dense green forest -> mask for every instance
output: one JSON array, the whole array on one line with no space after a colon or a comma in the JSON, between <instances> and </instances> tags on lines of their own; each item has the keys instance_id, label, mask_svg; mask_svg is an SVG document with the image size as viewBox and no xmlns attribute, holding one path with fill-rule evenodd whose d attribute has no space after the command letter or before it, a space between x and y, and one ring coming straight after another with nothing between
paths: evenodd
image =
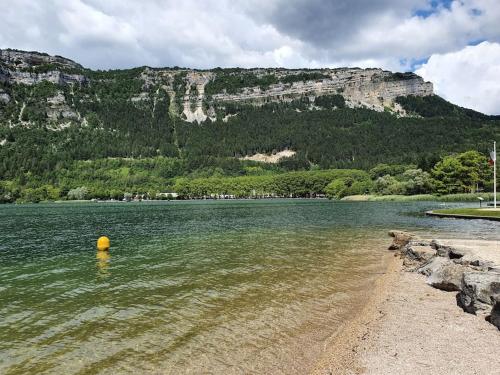
<instances>
[{"instance_id":1,"label":"dense green forest","mask_svg":"<svg viewBox=\"0 0 500 375\"><path fill-rule=\"evenodd\" d=\"M53 131L48 129L41 97L53 95L55 88L49 83L40 84L31 89L21 85L8 91L15 100L1 108L0 140L4 140L0 150L0 177L11 179L28 172L38 176L73 161L112 157L135 158L166 156L199 161L202 168L205 158L239 157L256 153L291 149L297 151L297 156L287 162L288 170L301 169L314 164L322 168L353 168L368 169L381 162L392 164L415 164L424 169L429 169L442 155L469 150L487 152L492 140L500 134L500 121L483 115L484 119L479 119L456 107L454 116L397 117L388 112L383 113L361 108L353 109L345 107L341 96L321 97L315 99L322 110L307 110L307 101L265 105L259 108L247 105L226 105L223 112L238 114L224 123L219 116L216 122L208 120L200 124L185 122L169 113L170 100L167 93L161 90L154 92L154 98L131 104L127 98L140 92L140 84L132 79L124 79L128 84L123 88L119 80L111 85L94 85L77 89L66 88L64 94L86 120L86 126L70 126ZM21 117L35 125L9 127L9 121L20 113L20 103L26 103ZM424 100L432 102L433 97L405 99L418 108L414 102ZM87 100L97 94L101 100ZM68 118L68 123L77 123L74 119Z\"/></svg>"},{"instance_id":2,"label":"dense green forest","mask_svg":"<svg viewBox=\"0 0 500 375\"><path fill-rule=\"evenodd\" d=\"M0 202L36 202L50 200L94 199L120 199L138 197L145 199L167 198L169 193L176 192L179 199L206 198L309 197L326 196L333 199L339 199L349 195L371 194L382 195L449 194L492 191L492 171L485 156L474 150L456 155L446 156L436 163L431 170L425 171L415 165L399 165L379 164L367 171L352 169L331 169L323 170L313 166L300 171L288 171L285 162L275 165L239 160L232 158L207 158L203 167L199 167L202 161L163 157L135 159L111 158L73 162L54 170L47 170L44 175L37 176L28 172L15 179L0 181Z\"/></svg>"},{"instance_id":3,"label":"dense green forest","mask_svg":"<svg viewBox=\"0 0 500 375\"><path fill-rule=\"evenodd\" d=\"M396 100L411 116L399 117L388 108L384 113L362 108L349 108L341 94L309 97L258 106L242 103L203 103L215 107L216 121L208 119L201 123L182 121L181 100L185 92L186 71L174 70L150 82L144 76L145 68L109 71L94 71L72 67L65 72L82 74L87 78L80 83L56 84L44 81L34 85L12 84L0 80L0 94L8 95L9 100L0 100L0 201L33 201L51 199L66 199L70 190L86 187L86 197L117 198L127 192L154 195L159 192L179 190L185 197L219 193L244 196L249 194L307 196L323 194L336 197L370 191L382 194L431 192L444 193L472 191L468 183L450 191L449 184L432 169L448 155L473 150L486 154L492 141L500 136L500 119L456 106L437 96L401 97ZM212 100L210 95L221 91L236 92L243 87L258 86L265 88L276 82L290 83L300 80L322 80L323 73L307 71L279 78L275 75L238 74L238 69L215 69L216 77L206 85L207 101ZM315 173L319 170L354 169L368 172L381 165L405 166L399 174L393 171L382 176L363 178L355 172L352 178L334 178L319 189L304 187L289 193L278 187L275 177L299 173ZM285 149L294 150L297 154L274 165L238 160L242 156L258 153L271 153ZM209 179L217 187L192 193L190 186L201 183L198 179ZM413 178L429 180L425 188L410 189L407 182L413 172ZM37 73L51 71L55 66L40 65L28 71ZM391 79L410 79L412 74L394 74ZM480 185L487 188L490 178L482 175ZM239 184L237 188L226 188L233 183ZM326 188L335 179L337 184ZM168 83L173 91L164 89ZM230 182L223 179L238 177Z\"/></svg>"}]
</instances>

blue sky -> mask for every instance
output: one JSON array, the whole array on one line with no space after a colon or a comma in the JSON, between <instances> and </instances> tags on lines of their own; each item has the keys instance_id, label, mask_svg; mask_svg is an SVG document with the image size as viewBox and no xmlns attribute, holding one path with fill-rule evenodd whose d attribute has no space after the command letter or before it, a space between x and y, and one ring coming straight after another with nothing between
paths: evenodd
<instances>
[{"instance_id":1,"label":"blue sky","mask_svg":"<svg viewBox=\"0 0 500 375\"><path fill-rule=\"evenodd\" d=\"M441 0L437 1L429 1L426 5L426 7L417 9L413 12L413 15L419 17L426 18L434 14L435 14L439 13L442 9L446 9L450 11L453 0Z\"/></svg>"},{"instance_id":2,"label":"blue sky","mask_svg":"<svg viewBox=\"0 0 500 375\"><path fill-rule=\"evenodd\" d=\"M500 7L497 0L248 0L127 0L0 0L2 19L0 23L0 48L13 48L42 51L69 57L90 68L109 69L146 65L158 67L167 66L183 66L196 68L227 67L335 67L342 66L379 67L395 71L416 70L435 83L436 92L450 100L489 113L500 113L500 104L491 98L500 93L498 78L487 74L497 74L496 50L500 41ZM473 66L472 72L460 71L463 75L476 74L476 85L459 90L448 82L446 69L438 61L454 64L447 56L457 53L463 67ZM471 100L471 91L474 97L481 97L479 104ZM452 66L448 70L457 73L459 68Z\"/></svg>"}]
</instances>

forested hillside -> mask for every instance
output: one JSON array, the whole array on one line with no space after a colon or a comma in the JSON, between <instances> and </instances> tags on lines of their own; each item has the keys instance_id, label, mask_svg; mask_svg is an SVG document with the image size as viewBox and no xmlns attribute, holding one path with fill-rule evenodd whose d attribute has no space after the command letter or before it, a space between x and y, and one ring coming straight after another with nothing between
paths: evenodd
<instances>
[{"instance_id":1,"label":"forested hillside","mask_svg":"<svg viewBox=\"0 0 500 375\"><path fill-rule=\"evenodd\" d=\"M77 170L82 162L90 160L151 160L143 165L144 171L154 170L159 179L154 190L162 190L161 185L173 186L177 177L241 176L255 174L255 168L266 173L278 173L295 170L354 168L368 170L380 163L413 165L427 172L445 155L470 150L487 152L492 140L500 138L500 119L458 107L430 93L428 85L412 73L401 74L375 70L266 70L218 69L200 72L187 69L162 69L140 68L110 71L90 71L71 61L40 54L4 50L0 64L0 179L4 185L35 188L47 184L68 190L79 186ZM283 150L293 150L296 154L273 165L244 161L239 158L259 153L269 154ZM395 95L398 93L415 93L415 95ZM110 181L120 176L109 176Z\"/></svg>"}]
</instances>

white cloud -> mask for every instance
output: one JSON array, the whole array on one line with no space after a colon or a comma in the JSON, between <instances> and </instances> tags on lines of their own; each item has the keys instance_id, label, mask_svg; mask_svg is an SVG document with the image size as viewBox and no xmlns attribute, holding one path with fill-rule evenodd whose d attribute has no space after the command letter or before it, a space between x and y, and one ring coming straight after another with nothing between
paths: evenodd
<instances>
[{"instance_id":1,"label":"white cloud","mask_svg":"<svg viewBox=\"0 0 500 375\"><path fill-rule=\"evenodd\" d=\"M497 0L410 0L161 0L0 0L2 19L0 23L0 48L13 48L41 51L68 57L87 67L105 69L131 67L145 65L160 67L177 65L195 68L276 66L291 67L329 67L344 66L377 67L400 71L410 70L415 62L440 54L445 55L479 41L500 42L500 7ZM436 72L432 78L437 83L446 78ZM489 79L500 81L500 76Z\"/></svg>"},{"instance_id":2,"label":"white cloud","mask_svg":"<svg viewBox=\"0 0 500 375\"><path fill-rule=\"evenodd\" d=\"M122 44L126 46L135 44L137 40L136 30L126 21L121 20L120 18L108 15L97 9L90 6L79 0L56 1L60 9L58 17L65 32L60 34L60 39L62 43L69 45L74 44L91 45L96 44L112 46L118 44Z\"/></svg>"},{"instance_id":3,"label":"white cloud","mask_svg":"<svg viewBox=\"0 0 500 375\"><path fill-rule=\"evenodd\" d=\"M16 1L0 0L3 15L0 25L0 48L8 47L43 51L70 57L91 68L117 68L141 65L166 66L180 65L198 68L239 66L243 67L264 66L307 67L322 66L375 64L383 68L395 70L409 70L413 62L437 53L445 53L461 48L476 40L500 41L500 29L497 21L500 17L500 8L497 0L456 0L448 7L441 5L432 7L430 0L268 0L235 1L231 0L151 0L147 1L107 0L20 0ZM415 13L419 9L430 11L430 15L423 17Z\"/></svg>"},{"instance_id":4,"label":"white cloud","mask_svg":"<svg viewBox=\"0 0 500 375\"><path fill-rule=\"evenodd\" d=\"M468 46L458 51L444 54L436 54L431 56L427 63L422 65L416 72L425 79L433 82L436 93L446 99L461 106L474 109L487 114L500 114L500 43L483 42L475 46Z\"/></svg>"}]
</instances>

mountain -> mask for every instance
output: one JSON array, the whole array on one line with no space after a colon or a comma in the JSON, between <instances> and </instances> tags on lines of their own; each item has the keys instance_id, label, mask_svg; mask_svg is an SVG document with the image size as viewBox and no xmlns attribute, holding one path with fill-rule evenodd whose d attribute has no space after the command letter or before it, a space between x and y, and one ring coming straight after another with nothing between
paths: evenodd
<instances>
[{"instance_id":1,"label":"mountain","mask_svg":"<svg viewBox=\"0 0 500 375\"><path fill-rule=\"evenodd\" d=\"M141 67L124 70L93 71L65 57L7 49L0 51L0 179L11 179L28 174L45 178L75 161L108 158L126 158L165 157L177 159L189 164L183 172L206 167L219 168L226 174L228 164L240 163L241 159L280 162L281 167L287 169L303 169L316 165L322 168L369 168L378 163L414 163L426 168L444 154L472 149L486 151L492 138L500 134L500 121L496 118L456 106L435 95L432 84L413 73L394 73L378 69L340 68L334 69L289 69L275 68L198 70L181 68L159 68Z\"/></svg>"}]
</instances>

